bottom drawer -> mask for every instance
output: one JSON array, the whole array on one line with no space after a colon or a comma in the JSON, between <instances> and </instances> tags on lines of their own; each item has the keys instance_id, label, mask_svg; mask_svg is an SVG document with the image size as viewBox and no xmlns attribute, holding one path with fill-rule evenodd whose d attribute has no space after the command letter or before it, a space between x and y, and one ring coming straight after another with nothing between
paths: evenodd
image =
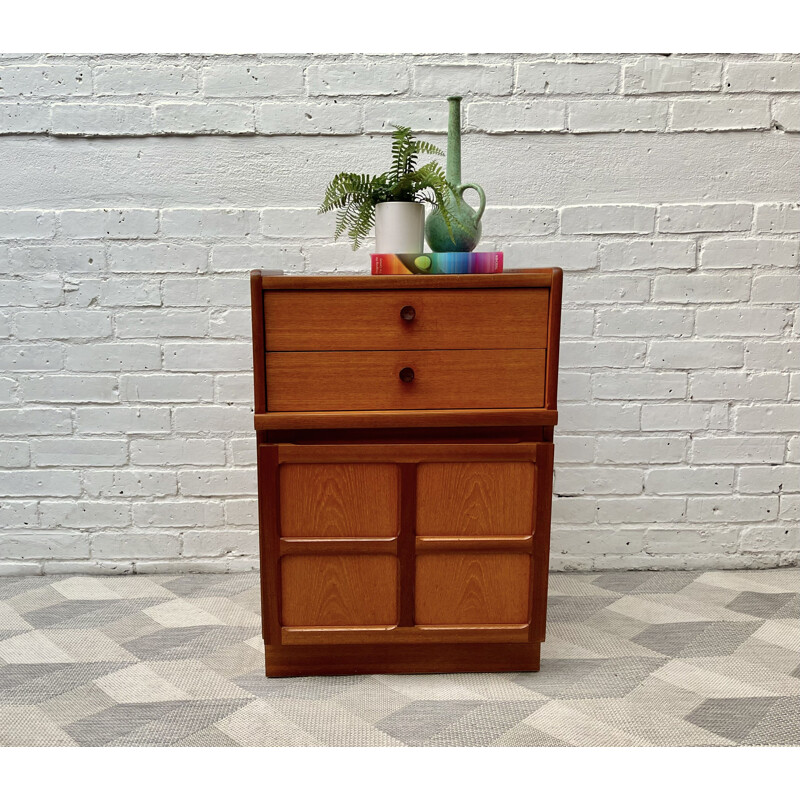
<instances>
[{"instance_id":1,"label":"bottom drawer","mask_svg":"<svg viewBox=\"0 0 800 800\"><path fill-rule=\"evenodd\" d=\"M282 352L269 352L266 358L267 406L270 411L403 410L416 409L540 407L544 405L545 360L546 349L498 349L492 350Z\"/></svg>"}]
</instances>

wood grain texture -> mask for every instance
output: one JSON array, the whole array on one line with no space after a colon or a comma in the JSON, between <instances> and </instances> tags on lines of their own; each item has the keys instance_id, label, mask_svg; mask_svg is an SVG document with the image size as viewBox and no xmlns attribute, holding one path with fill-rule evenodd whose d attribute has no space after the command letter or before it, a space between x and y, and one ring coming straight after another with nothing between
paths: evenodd
<instances>
[{"instance_id":1,"label":"wood grain texture","mask_svg":"<svg viewBox=\"0 0 800 800\"><path fill-rule=\"evenodd\" d=\"M519 348L542 349L546 347L549 294L548 289L489 289L470 291L447 289L432 291L422 289L401 291L289 291L264 293L264 313L266 325L266 350L271 351L313 351L445 349L498 349ZM414 318L408 322L399 313L406 306L414 309Z\"/></svg>"},{"instance_id":2,"label":"wood grain texture","mask_svg":"<svg viewBox=\"0 0 800 800\"><path fill-rule=\"evenodd\" d=\"M450 642L454 643L489 642L503 643L528 641L528 624L513 625L431 626L400 627L378 626L357 628L303 627L283 627L281 643L303 645L326 644L378 644L433 643Z\"/></svg>"},{"instance_id":3,"label":"wood grain texture","mask_svg":"<svg viewBox=\"0 0 800 800\"><path fill-rule=\"evenodd\" d=\"M255 270L250 273L252 342L254 360L254 413L262 413L266 411L265 369L263 354L265 347L263 301L262 303L263 293L261 284L262 274Z\"/></svg>"},{"instance_id":4,"label":"wood grain texture","mask_svg":"<svg viewBox=\"0 0 800 800\"><path fill-rule=\"evenodd\" d=\"M418 554L416 569L416 623L425 625L494 624L528 623L529 618L529 606L530 556L518 554L484 554L470 553Z\"/></svg>"},{"instance_id":5,"label":"wood grain texture","mask_svg":"<svg viewBox=\"0 0 800 800\"><path fill-rule=\"evenodd\" d=\"M392 463L309 463L305 464L282 464L280 468L280 480L281 536L286 537L397 537L399 526L399 468Z\"/></svg>"},{"instance_id":6,"label":"wood grain texture","mask_svg":"<svg viewBox=\"0 0 800 800\"><path fill-rule=\"evenodd\" d=\"M545 370L545 350L492 350L356 351L269 353L266 360L267 406L270 411L385 410L473 408L542 407L544 400ZM399 378L400 370L411 367L416 377L408 384Z\"/></svg>"},{"instance_id":7,"label":"wood grain texture","mask_svg":"<svg viewBox=\"0 0 800 800\"><path fill-rule=\"evenodd\" d=\"M285 556L281 560L282 596L282 625L287 626L349 626L394 625L397 621L398 579L397 558L385 555L351 555L345 556L316 555L312 556Z\"/></svg>"},{"instance_id":8,"label":"wood grain texture","mask_svg":"<svg viewBox=\"0 0 800 800\"><path fill-rule=\"evenodd\" d=\"M532 443L496 443L457 444L441 443L343 444L300 445L282 444L278 446L278 459L280 463L335 464L370 462L401 463L477 461L491 462L495 461L506 462L520 460L536 462L538 446Z\"/></svg>"},{"instance_id":9,"label":"wood grain texture","mask_svg":"<svg viewBox=\"0 0 800 800\"><path fill-rule=\"evenodd\" d=\"M332 275L267 275L262 270L262 286L264 290L302 290L306 291L335 290L360 291L364 290L409 289L470 289L493 288L538 288L551 287L554 269L549 268L540 269L507 270L499 274L401 275L385 275L381 276L363 275L352 276Z\"/></svg>"},{"instance_id":10,"label":"wood grain texture","mask_svg":"<svg viewBox=\"0 0 800 800\"><path fill-rule=\"evenodd\" d=\"M498 535L482 536L467 536L438 536L416 537L415 552L463 552L467 551L476 552L513 552L530 554L534 552L534 536L502 536Z\"/></svg>"},{"instance_id":11,"label":"wood grain texture","mask_svg":"<svg viewBox=\"0 0 800 800\"><path fill-rule=\"evenodd\" d=\"M538 446L539 458L537 465L537 476L539 485L537 494L536 525L537 534L534 538L534 574L531 583L531 626L530 631L531 641L540 642L545 641L548 580L548 572L550 544L554 448L553 443L544 443Z\"/></svg>"},{"instance_id":12,"label":"wood grain texture","mask_svg":"<svg viewBox=\"0 0 800 800\"><path fill-rule=\"evenodd\" d=\"M266 644L278 644L280 640L280 588L279 547L280 538L279 523L280 514L278 480L279 469L278 454L279 448L275 445L261 444L257 447L259 512L259 542L263 633ZM259 433L260 438L265 434Z\"/></svg>"},{"instance_id":13,"label":"wood grain texture","mask_svg":"<svg viewBox=\"0 0 800 800\"><path fill-rule=\"evenodd\" d=\"M416 480L417 463L402 463L400 467L401 475L401 520L398 546L399 566L400 572L399 615L398 624L404 628L412 627L414 623L414 591L416 562L415 543L416 534L415 529L417 497L416 490L417 478Z\"/></svg>"},{"instance_id":14,"label":"wood grain texture","mask_svg":"<svg viewBox=\"0 0 800 800\"><path fill-rule=\"evenodd\" d=\"M353 429L400 428L411 426L418 428L438 428L472 426L516 427L521 426L555 426L558 421L558 414L556 410L519 408L477 409L465 409L398 411L278 412L253 415L255 430L283 431Z\"/></svg>"},{"instance_id":15,"label":"wood grain texture","mask_svg":"<svg viewBox=\"0 0 800 800\"><path fill-rule=\"evenodd\" d=\"M485 463L471 461L460 463L425 463L419 465L417 475L417 536L526 536L532 534L534 521L535 469L532 462L513 462Z\"/></svg>"},{"instance_id":16,"label":"wood grain texture","mask_svg":"<svg viewBox=\"0 0 800 800\"><path fill-rule=\"evenodd\" d=\"M475 672L505 672L538 671L540 664L540 643L480 643L474 644L438 643L385 644L341 644L267 645L265 649L266 674L271 677L284 677L304 675L359 675L383 673L396 674Z\"/></svg>"},{"instance_id":17,"label":"wood grain texture","mask_svg":"<svg viewBox=\"0 0 800 800\"><path fill-rule=\"evenodd\" d=\"M310 445L337 444L343 445L356 443L371 444L398 444L413 441L421 443L456 444L517 443L542 441L542 426L516 426L494 427L485 426L469 427L454 427L440 426L433 428L424 427L382 428L315 429L271 430L268 435L271 442Z\"/></svg>"},{"instance_id":18,"label":"wood grain texture","mask_svg":"<svg viewBox=\"0 0 800 800\"><path fill-rule=\"evenodd\" d=\"M281 538L279 546L280 556L291 555L322 555L379 554L398 555L398 538Z\"/></svg>"},{"instance_id":19,"label":"wood grain texture","mask_svg":"<svg viewBox=\"0 0 800 800\"><path fill-rule=\"evenodd\" d=\"M552 286L550 293L549 311L547 326L547 346L546 393L545 406L549 409L557 409L558 370L559 362L561 317L562 305L563 271L557 268L553 269Z\"/></svg>"}]
</instances>

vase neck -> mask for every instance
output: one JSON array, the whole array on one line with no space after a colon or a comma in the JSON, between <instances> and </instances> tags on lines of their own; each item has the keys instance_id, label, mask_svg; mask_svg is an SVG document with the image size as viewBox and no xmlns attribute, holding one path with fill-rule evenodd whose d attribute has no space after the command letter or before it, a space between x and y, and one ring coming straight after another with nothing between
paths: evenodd
<instances>
[{"instance_id":1,"label":"vase neck","mask_svg":"<svg viewBox=\"0 0 800 800\"><path fill-rule=\"evenodd\" d=\"M449 107L449 116L446 173L447 180L454 186L461 184L461 116L460 111L461 97L448 97Z\"/></svg>"}]
</instances>

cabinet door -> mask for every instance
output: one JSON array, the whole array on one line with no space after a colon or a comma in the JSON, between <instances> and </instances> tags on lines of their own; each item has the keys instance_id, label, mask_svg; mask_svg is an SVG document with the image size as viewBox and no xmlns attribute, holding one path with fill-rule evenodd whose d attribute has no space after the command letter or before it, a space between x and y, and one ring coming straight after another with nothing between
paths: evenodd
<instances>
[{"instance_id":1,"label":"cabinet door","mask_svg":"<svg viewBox=\"0 0 800 800\"><path fill-rule=\"evenodd\" d=\"M492 633L531 639L540 601L534 601L537 583L546 580L549 510L544 494L550 492L550 444L501 446L473 446L469 452L443 452L434 460L423 456L416 466L415 585L415 625L424 627L432 635L461 627L473 631L472 636Z\"/></svg>"},{"instance_id":2,"label":"cabinet door","mask_svg":"<svg viewBox=\"0 0 800 800\"><path fill-rule=\"evenodd\" d=\"M310 643L505 642L540 641L544 632L552 458L552 444L475 444L261 445L259 454L265 637L269 643L296 644Z\"/></svg>"}]
</instances>

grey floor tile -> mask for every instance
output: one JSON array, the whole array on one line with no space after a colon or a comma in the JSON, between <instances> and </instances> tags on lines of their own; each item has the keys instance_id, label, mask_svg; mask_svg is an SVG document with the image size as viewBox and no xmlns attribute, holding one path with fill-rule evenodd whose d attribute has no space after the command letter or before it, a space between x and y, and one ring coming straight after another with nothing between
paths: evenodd
<instances>
[{"instance_id":1,"label":"grey floor tile","mask_svg":"<svg viewBox=\"0 0 800 800\"><path fill-rule=\"evenodd\" d=\"M198 733L249 704L251 700L239 699L197 700L181 702L170 708L160 717L144 724L110 741L108 746L123 747L129 746L144 747L157 747L170 746L192 734Z\"/></svg>"},{"instance_id":2,"label":"grey floor tile","mask_svg":"<svg viewBox=\"0 0 800 800\"><path fill-rule=\"evenodd\" d=\"M195 597L228 597L240 594L258 585L258 573L246 573L233 575L217 575L211 574L185 575L163 583L162 586L180 597L188 598Z\"/></svg>"},{"instance_id":3,"label":"grey floor tile","mask_svg":"<svg viewBox=\"0 0 800 800\"><path fill-rule=\"evenodd\" d=\"M375 723L376 727L393 737L411 746L420 746L480 705L478 701L455 700L449 701L432 701L418 700L410 703L404 708L387 716Z\"/></svg>"},{"instance_id":4,"label":"grey floor tile","mask_svg":"<svg viewBox=\"0 0 800 800\"><path fill-rule=\"evenodd\" d=\"M126 642L123 647L141 660L180 660L198 658L212 654L222 648L251 638L258 633L256 629L228 626L204 625L175 628L169 628Z\"/></svg>"},{"instance_id":5,"label":"grey floor tile","mask_svg":"<svg viewBox=\"0 0 800 800\"><path fill-rule=\"evenodd\" d=\"M592 581L595 585L613 592L618 592L622 594L630 593L649 579L650 574L646 572L611 572L600 574Z\"/></svg>"},{"instance_id":6,"label":"grey floor tile","mask_svg":"<svg viewBox=\"0 0 800 800\"><path fill-rule=\"evenodd\" d=\"M564 701L565 705L584 715L586 719L593 720L621 732L637 741L642 745L664 747L687 746L717 746L728 747L734 744L731 740L686 721L663 703L656 703L645 706L638 702L631 702L628 697L622 698L604 698Z\"/></svg>"},{"instance_id":7,"label":"grey floor tile","mask_svg":"<svg viewBox=\"0 0 800 800\"><path fill-rule=\"evenodd\" d=\"M229 595L230 601L243 608L256 614L260 615L261 611L261 594L259 586L257 585L240 593Z\"/></svg>"},{"instance_id":8,"label":"grey floor tile","mask_svg":"<svg viewBox=\"0 0 800 800\"><path fill-rule=\"evenodd\" d=\"M747 697L745 698L720 698L707 700L686 717L686 721L740 744L758 724L777 699L773 697Z\"/></svg>"},{"instance_id":9,"label":"grey floor tile","mask_svg":"<svg viewBox=\"0 0 800 800\"><path fill-rule=\"evenodd\" d=\"M656 709L672 717L683 718L699 706L704 701L704 697L688 690L657 678L650 676L626 696L626 701L632 706L638 706L644 709Z\"/></svg>"},{"instance_id":10,"label":"grey floor tile","mask_svg":"<svg viewBox=\"0 0 800 800\"><path fill-rule=\"evenodd\" d=\"M0 630L0 641L7 639L12 638L19 635L25 631L18 629L13 630Z\"/></svg>"},{"instance_id":11,"label":"grey floor tile","mask_svg":"<svg viewBox=\"0 0 800 800\"><path fill-rule=\"evenodd\" d=\"M367 676L347 676L276 678L265 679L264 670L261 669L235 679L231 681L241 688L259 697L270 699L287 699L292 698L304 700L320 699L325 700L335 697L367 681Z\"/></svg>"},{"instance_id":12,"label":"grey floor tile","mask_svg":"<svg viewBox=\"0 0 800 800\"><path fill-rule=\"evenodd\" d=\"M38 706L49 718L63 727L64 726L105 710L117 703L94 684L90 682L44 701Z\"/></svg>"},{"instance_id":13,"label":"grey floor tile","mask_svg":"<svg viewBox=\"0 0 800 800\"><path fill-rule=\"evenodd\" d=\"M668 658L620 657L606 660L597 668L580 680L565 688L552 697L577 699L600 698L623 698L637 687L649 676L667 662Z\"/></svg>"},{"instance_id":14,"label":"grey floor tile","mask_svg":"<svg viewBox=\"0 0 800 800\"><path fill-rule=\"evenodd\" d=\"M36 706L30 705L4 705L0 710L0 747L75 747L79 744L67 735L58 725Z\"/></svg>"},{"instance_id":15,"label":"grey floor tile","mask_svg":"<svg viewBox=\"0 0 800 800\"><path fill-rule=\"evenodd\" d=\"M670 571L663 572L650 572L646 581L639 584L628 593L637 594L649 594L676 593L684 589L695 581L697 573L692 572Z\"/></svg>"},{"instance_id":16,"label":"grey floor tile","mask_svg":"<svg viewBox=\"0 0 800 800\"><path fill-rule=\"evenodd\" d=\"M109 673L120 669L120 662L81 662L72 664L20 665L9 665L0 667L0 703L17 704L39 704L73 690Z\"/></svg>"},{"instance_id":17,"label":"grey floor tile","mask_svg":"<svg viewBox=\"0 0 800 800\"><path fill-rule=\"evenodd\" d=\"M364 682L356 684L335 697L335 702L350 712L371 723L383 718L407 706L411 701L409 697L393 689L372 677L368 677Z\"/></svg>"},{"instance_id":18,"label":"grey floor tile","mask_svg":"<svg viewBox=\"0 0 800 800\"><path fill-rule=\"evenodd\" d=\"M32 664L6 664L0 665L0 698L5 702L10 693L15 692L20 686L58 671L64 669L65 665L56 663L36 663Z\"/></svg>"},{"instance_id":19,"label":"grey floor tile","mask_svg":"<svg viewBox=\"0 0 800 800\"><path fill-rule=\"evenodd\" d=\"M800 652L787 649L775 644L753 637L742 643L737 649L735 655L739 658L744 659L749 662L763 665L765 669L780 672L800 678L796 671L800 670Z\"/></svg>"},{"instance_id":20,"label":"grey floor tile","mask_svg":"<svg viewBox=\"0 0 800 800\"><path fill-rule=\"evenodd\" d=\"M549 659L542 662L541 668L538 673L519 673L512 679L517 683L538 693L550 697L556 697L576 684L583 682L590 675L605 663L605 659Z\"/></svg>"},{"instance_id":21,"label":"grey floor tile","mask_svg":"<svg viewBox=\"0 0 800 800\"><path fill-rule=\"evenodd\" d=\"M632 639L648 627L648 623L635 619L624 614L618 613L607 608L605 608L591 616L587 622L593 627L620 637Z\"/></svg>"},{"instance_id":22,"label":"grey floor tile","mask_svg":"<svg viewBox=\"0 0 800 800\"><path fill-rule=\"evenodd\" d=\"M118 704L83 719L64 726L64 730L74 739L84 746L106 746L113 740L123 736L144 725L160 719L180 705L182 701L171 701L158 703Z\"/></svg>"},{"instance_id":23,"label":"grey floor tile","mask_svg":"<svg viewBox=\"0 0 800 800\"><path fill-rule=\"evenodd\" d=\"M162 626L154 621L151 617L142 612L137 613L106 623L103 627L103 633L116 642L120 644L162 631Z\"/></svg>"},{"instance_id":24,"label":"grey floor tile","mask_svg":"<svg viewBox=\"0 0 800 800\"><path fill-rule=\"evenodd\" d=\"M517 702L489 701L479 705L437 734L427 740L426 746L459 747L483 747L492 745L548 701L543 699L539 701Z\"/></svg>"},{"instance_id":25,"label":"grey floor tile","mask_svg":"<svg viewBox=\"0 0 800 800\"><path fill-rule=\"evenodd\" d=\"M800 696L778 698L741 743L743 746L800 747Z\"/></svg>"},{"instance_id":26,"label":"grey floor tile","mask_svg":"<svg viewBox=\"0 0 800 800\"><path fill-rule=\"evenodd\" d=\"M695 622L655 624L648 626L644 631L631 638L633 642L670 657L676 657L709 626L710 622Z\"/></svg>"},{"instance_id":27,"label":"grey floor tile","mask_svg":"<svg viewBox=\"0 0 800 800\"><path fill-rule=\"evenodd\" d=\"M795 594L780 608L776 610L772 617L774 619L790 619L795 620L800 619L800 592ZM800 584L800 577L798 581Z\"/></svg>"},{"instance_id":28,"label":"grey floor tile","mask_svg":"<svg viewBox=\"0 0 800 800\"><path fill-rule=\"evenodd\" d=\"M377 725L370 724L357 714L352 713L334 700L300 700L295 698L284 700L273 699L268 701L260 699L253 702L267 704L284 721L307 733L321 746L354 747L403 746L404 743L383 730Z\"/></svg>"},{"instance_id":29,"label":"grey floor tile","mask_svg":"<svg viewBox=\"0 0 800 800\"><path fill-rule=\"evenodd\" d=\"M547 618L549 623L570 622L583 622L591 618L596 614L618 598L614 597L571 596L556 596L548 598Z\"/></svg>"},{"instance_id":30,"label":"grey floor tile","mask_svg":"<svg viewBox=\"0 0 800 800\"><path fill-rule=\"evenodd\" d=\"M21 615L51 605L65 602L65 596L51 587L49 578L36 578L40 582L37 587L31 588L20 594L6 597L4 601Z\"/></svg>"},{"instance_id":31,"label":"grey floor tile","mask_svg":"<svg viewBox=\"0 0 800 800\"><path fill-rule=\"evenodd\" d=\"M41 589L45 585L43 577L4 577L0 579L0 601L8 598L17 597L33 590Z\"/></svg>"},{"instance_id":32,"label":"grey floor tile","mask_svg":"<svg viewBox=\"0 0 800 800\"><path fill-rule=\"evenodd\" d=\"M256 673L263 678L265 673L265 660L262 652L243 642L237 642L229 646L225 646L213 653L204 656L201 660L208 667L228 679L239 678L250 673Z\"/></svg>"},{"instance_id":33,"label":"grey floor tile","mask_svg":"<svg viewBox=\"0 0 800 800\"><path fill-rule=\"evenodd\" d=\"M63 602L47 606L43 608L30 611L22 615L27 622L37 628L45 628L60 624L105 608L109 605L107 600L65 600Z\"/></svg>"},{"instance_id":34,"label":"grey floor tile","mask_svg":"<svg viewBox=\"0 0 800 800\"><path fill-rule=\"evenodd\" d=\"M711 657L723 655L731 655L763 624L759 619L751 622L713 622L704 629L700 635L687 644L685 648L677 655L681 658L692 658Z\"/></svg>"},{"instance_id":35,"label":"grey floor tile","mask_svg":"<svg viewBox=\"0 0 800 800\"><path fill-rule=\"evenodd\" d=\"M161 599L144 599L115 601L103 600L70 600L23 614L27 622L39 629L52 628L67 628L71 629L84 628L102 628L106 625L136 614L143 609L164 601Z\"/></svg>"},{"instance_id":36,"label":"grey floor tile","mask_svg":"<svg viewBox=\"0 0 800 800\"><path fill-rule=\"evenodd\" d=\"M529 725L522 723L494 741L493 747L574 747L571 743L560 739Z\"/></svg>"},{"instance_id":37,"label":"grey floor tile","mask_svg":"<svg viewBox=\"0 0 800 800\"><path fill-rule=\"evenodd\" d=\"M727 609L765 619L771 618L792 600L796 596L790 593L770 594L747 591L743 591L734 600L727 604Z\"/></svg>"},{"instance_id":38,"label":"grey floor tile","mask_svg":"<svg viewBox=\"0 0 800 800\"><path fill-rule=\"evenodd\" d=\"M215 727L210 727L191 735L173 742L171 746L188 747L240 747L239 743Z\"/></svg>"}]
</instances>

